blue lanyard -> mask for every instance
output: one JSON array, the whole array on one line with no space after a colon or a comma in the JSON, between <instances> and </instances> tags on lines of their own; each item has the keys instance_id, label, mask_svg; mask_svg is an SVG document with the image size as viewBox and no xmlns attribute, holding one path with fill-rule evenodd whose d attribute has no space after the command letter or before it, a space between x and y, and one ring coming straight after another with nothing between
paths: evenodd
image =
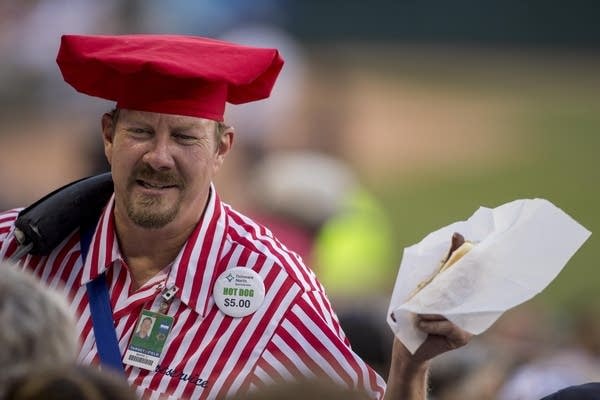
<instances>
[{"instance_id":1,"label":"blue lanyard","mask_svg":"<svg viewBox=\"0 0 600 400\"><path fill-rule=\"evenodd\" d=\"M124 369L113 320L108 290L106 283L106 275L103 273L86 284L97 349L101 364L113 370L118 371L124 374ZM94 225L80 228L80 233L81 253L83 261L85 262L94 231Z\"/></svg>"}]
</instances>

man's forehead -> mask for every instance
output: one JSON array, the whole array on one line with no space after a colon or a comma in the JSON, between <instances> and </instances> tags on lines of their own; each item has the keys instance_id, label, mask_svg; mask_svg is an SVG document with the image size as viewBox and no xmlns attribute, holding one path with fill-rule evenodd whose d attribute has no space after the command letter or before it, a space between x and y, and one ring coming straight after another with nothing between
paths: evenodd
<instances>
[{"instance_id":1,"label":"man's forehead","mask_svg":"<svg viewBox=\"0 0 600 400\"><path fill-rule=\"evenodd\" d=\"M210 128L214 126L217 122L213 120L200 117L186 116L181 115L160 113L143 111L126 109L121 109L119 112L119 119L130 121L137 121L152 124L165 123L171 126L184 126L195 127Z\"/></svg>"}]
</instances>

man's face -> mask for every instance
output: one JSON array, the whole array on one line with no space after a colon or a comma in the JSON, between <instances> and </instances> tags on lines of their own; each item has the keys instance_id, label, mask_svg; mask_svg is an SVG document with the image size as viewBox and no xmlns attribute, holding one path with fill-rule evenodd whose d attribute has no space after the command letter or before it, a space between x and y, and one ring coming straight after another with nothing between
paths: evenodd
<instances>
[{"instance_id":1,"label":"man's face","mask_svg":"<svg viewBox=\"0 0 600 400\"><path fill-rule=\"evenodd\" d=\"M208 194L211 181L221 165L225 155L231 147L232 132L226 132L218 144L215 135L216 121L200 118L121 109L115 125L107 113L102 119L105 153L110 164L115 188L115 212L118 217L126 217L140 227L152 229L161 228L172 222L179 223L197 222L203 210Z\"/></svg>"},{"instance_id":2,"label":"man's face","mask_svg":"<svg viewBox=\"0 0 600 400\"><path fill-rule=\"evenodd\" d=\"M152 321L149 319L144 319L141 324L140 327L140 334L142 334L145 336L147 336L149 334L151 325L152 325Z\"/></svg>"}]
</instances>

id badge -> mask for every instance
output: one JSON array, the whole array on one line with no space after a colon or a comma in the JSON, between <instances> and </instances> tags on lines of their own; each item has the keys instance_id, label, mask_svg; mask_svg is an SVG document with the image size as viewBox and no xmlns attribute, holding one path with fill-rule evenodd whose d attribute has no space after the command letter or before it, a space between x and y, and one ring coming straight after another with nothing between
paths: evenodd
<instances>
[{"instance_id":1,"label":"id badge","mask_svg":"<svg viewBox=\"0 0 600 400\"><path fill-rule=\"evenodd\" d=\"M125 364L149 370L154 370L159 363L164 346L167 338L173 325L174 317L144 309L143 309L138 320L123 360Z\"/></svg>"}]
</instances>

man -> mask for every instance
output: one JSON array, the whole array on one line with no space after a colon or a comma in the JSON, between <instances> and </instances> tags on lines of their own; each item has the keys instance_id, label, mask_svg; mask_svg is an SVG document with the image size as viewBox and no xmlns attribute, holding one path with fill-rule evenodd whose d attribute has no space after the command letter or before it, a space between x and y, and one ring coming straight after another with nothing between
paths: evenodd
<instances>
[{"instance_id":1,"label":"man","mask_svg":"<svg viewBox=\"0 0 600 400\"><path fill-rule=\"evenodd\" d=\"M147 317L143 318L139 325L138 329L136 333L136 337L143 340L148 338L150 334L152 325L152 320L150 317Z\"/></svg>"},{"instance_id":2,"label":"man","mask_svg":"<svg viewBox=\"0 0 600 400\"><path fill-rule=\"evenodd\" d=\"M61 282L77 313L82 346L79 358L82 363L97 363L106 338L98 333L94 310L97 296L90 284L108 291L110 333L116 336L119 368L124 362L124 373L144 398L224 398L281 381L322 376L353 389L365 391L371 398L384 398L385 382L352 351L320 283L297 255L289 251L266 229L221 202L211 182L233 145L234 130L223 123L224 103L241 103L267 98L283 63L276 50L253 48L203 38L161 35L131 35L123 36L64 36L57 60L66 81L83 93L116 101L117 108L101 117L105 154L111 166L114 192L95 226L86 258L79 241L87 233L77 230L46 257L26 256L22 262L50 283ZM439 316L422 316L417 319L419 328L432 335L413 356L396 340L386 398L424 399L429 359L440 353L467 343L469 335ZM145 352L133 350L129 344L137 320L154 315L167 337L163 348ZM10 257L18 249L13 225L18 209L0 215L0 257Z\"/></svg>"}]
</instances>

